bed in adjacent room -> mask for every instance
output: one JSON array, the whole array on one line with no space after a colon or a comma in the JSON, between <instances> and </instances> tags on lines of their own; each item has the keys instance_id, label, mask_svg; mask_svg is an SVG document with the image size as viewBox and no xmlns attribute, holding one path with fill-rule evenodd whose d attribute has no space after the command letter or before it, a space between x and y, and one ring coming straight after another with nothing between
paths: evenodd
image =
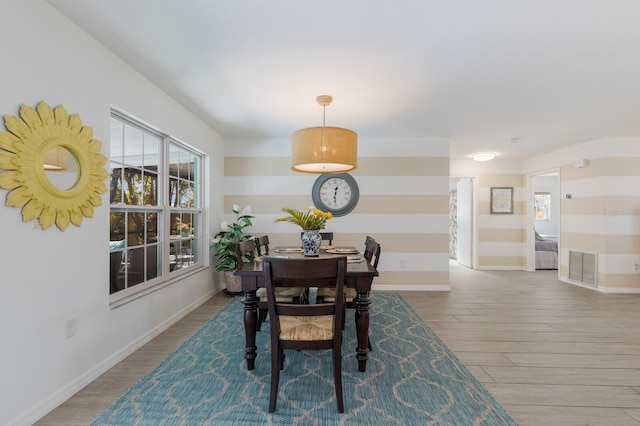
<instances>
[{"instance_id":1,"label":"bed in adjacent room","mask_svg":"<svg viewBox=\"0 0 640 426\"><path fill-rule=\"evenodd\" d=\"M558 269L558 249L557 236L543 235L538 234L535 238L535 265L536 269Z\"/></svg>"}]
</instances>

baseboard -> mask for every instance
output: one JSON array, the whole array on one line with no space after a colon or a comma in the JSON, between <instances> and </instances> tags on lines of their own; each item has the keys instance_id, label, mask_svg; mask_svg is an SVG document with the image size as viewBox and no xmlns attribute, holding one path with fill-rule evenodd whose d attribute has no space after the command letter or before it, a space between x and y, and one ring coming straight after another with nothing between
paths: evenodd
<instances>
[{"instance_id":1,"label":"baseboard","mask_svg":"<svg viewBox=\"0 0 640 426\"><path fill-rule=\"evenodd\" d=\"M614 294L640 294L640 288L630 288L622 287L624 288L616 287L596 286L586 285L569 279L565 277L560 277L559 280L560 281L573 285L587 289L603 293Z\"/></svg>"},{"instance_id":2,"label":"baseboard","mask_svg":"<svg viewBox=\"0 0 640 426\"><path fill-rule=\"evenodd\" d=\"M31 425L43 417L63 403L72 396L95 380L110 369L183 318L212 297L222 291L222 288L217 288L210 291L180 311L168 318L156 327L121 349L79 377L38 403L29 410L10 421L7 426L14 426Z\"/></svg>"}]
</instances>

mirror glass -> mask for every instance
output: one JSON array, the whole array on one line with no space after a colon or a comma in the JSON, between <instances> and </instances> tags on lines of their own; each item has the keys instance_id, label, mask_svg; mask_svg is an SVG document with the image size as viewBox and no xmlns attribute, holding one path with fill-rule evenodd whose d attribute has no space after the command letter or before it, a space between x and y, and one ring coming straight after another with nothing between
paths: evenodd
<instances>
[{"instance_id":1,"label":"mirror glass","mask_svg":"<svg viewBox=\"0 0 640 426\"><path fill-rule=\"evenodd\" d=\"M78 178L78 165L75 158L68 149L60 146L55 146L46 153L44 164L45 174L50 183L57 188L61 190L67 190L73 188Z\"/></svg>"}]
</instances>

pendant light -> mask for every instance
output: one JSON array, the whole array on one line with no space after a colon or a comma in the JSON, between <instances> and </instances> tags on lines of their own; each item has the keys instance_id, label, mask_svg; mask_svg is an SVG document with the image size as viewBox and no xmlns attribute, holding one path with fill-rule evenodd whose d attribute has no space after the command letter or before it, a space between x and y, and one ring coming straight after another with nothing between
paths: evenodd
<instances>
[{"instance_id":1,"label":"pendant light","mask_svg":"<svg viewBox=\"0 0 640 426\"><path fill-rule=\"evenodd\" d=\"M291 148L291 170L298 172L319 174L328 173L348 172L357 169L357 133L351 130L342 128L325 126L325 109L334 99L328 95L320 95L316 99L319 105L323 107L323 126L302 129L292 133Z\"/></svg>"}]
</instances>

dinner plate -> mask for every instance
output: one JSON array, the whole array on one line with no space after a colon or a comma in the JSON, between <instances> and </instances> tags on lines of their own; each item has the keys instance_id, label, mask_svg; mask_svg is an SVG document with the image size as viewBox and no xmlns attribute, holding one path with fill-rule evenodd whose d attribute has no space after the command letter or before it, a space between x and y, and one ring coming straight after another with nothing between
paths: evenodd
<instances>
[{"instance_id":1,"label":"dinner plate","mask_svg":"<svg viewBox=\"0 0 640 426\"><path fill-rule=\"evenodd\" d=\"M327 250L328 253L339 254L354 254L359 253L359 249L349 248L334 248L330 250Z\"/></svg>"},{"instance_id":2,"label":"dinner plate","mask_svg":"<svg viewBox=\"0 0 640 426\"><path fill-rule=\"evenodd\" d=\"M304 249L300 248L282 248L280 249L275 249L274 251L282 253L302 253Z\"/></svg>"}]
</instances>

